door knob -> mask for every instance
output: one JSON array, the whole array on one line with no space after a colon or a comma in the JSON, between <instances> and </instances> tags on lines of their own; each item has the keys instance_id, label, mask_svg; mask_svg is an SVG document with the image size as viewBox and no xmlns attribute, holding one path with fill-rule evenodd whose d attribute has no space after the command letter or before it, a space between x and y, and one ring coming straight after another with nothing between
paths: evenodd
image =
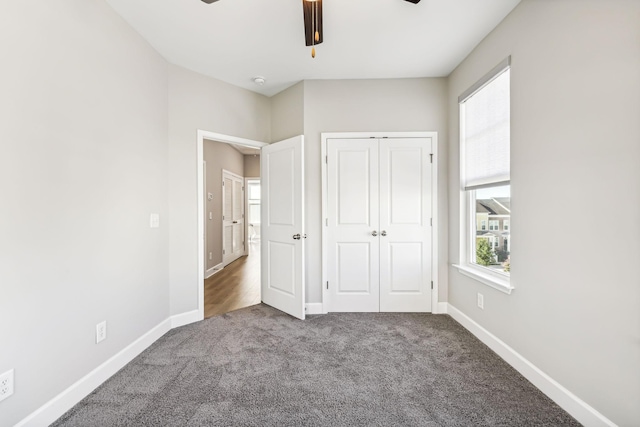
<instances>
[{"instance_id":1,"label":"door knob","mask_svg":"<svg viewBox=\"0 0 640 427\"><path fill-rule=\"evenodd\" d=\"M233 224L237 224L239 222L237 221L233 221Z\"/></svg>"},{"instance_id":2,"label":"door knob","mask_svg":"<svg viewBox=\"0 0 640 427\"><path fill-rule=\"evenodd\" d=\"M301 239L301 235L299 234L295 234L294 236L293 234L293 239L295 240L299 240Z\"/></svg>"},{"instance_id":3,"label":"door knob","mask_svg":"<svg viewBox=\"0 0 640 427\"><path fill-rule=\"evenodd\" d=\"M371 235L375 237L378 235L377 231L375 230L373 231L372 231Z\"/></svg>"},{"instance_id":4,"label":"door knob","mask_svg":"<svg viewBox=\"0 0 640 427\"><path fill-rule=\"evenodd\" d=\"M387 235L387 232L384 230L381 231L381 236L383 236L383 237Z\"/></svg>"}]
</instances>

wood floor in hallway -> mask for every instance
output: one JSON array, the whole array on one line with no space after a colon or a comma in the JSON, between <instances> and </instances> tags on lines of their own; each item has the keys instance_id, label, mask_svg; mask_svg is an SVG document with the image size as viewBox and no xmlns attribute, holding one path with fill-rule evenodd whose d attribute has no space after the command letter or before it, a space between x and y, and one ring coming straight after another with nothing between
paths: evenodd
<instances>
[{"instance_id":1,"label":"wood floor in hallway","mask_svg":"<svg viewBox=\"0 0 640 427\"><path fill-rule=\"evenodd\" d=\"M223 269L204 281L204 317L207 318L256 304L261 303L260 286L260 242L250 242L250 255L242 257L228 265Z\"/></svg>"}]
</instances>

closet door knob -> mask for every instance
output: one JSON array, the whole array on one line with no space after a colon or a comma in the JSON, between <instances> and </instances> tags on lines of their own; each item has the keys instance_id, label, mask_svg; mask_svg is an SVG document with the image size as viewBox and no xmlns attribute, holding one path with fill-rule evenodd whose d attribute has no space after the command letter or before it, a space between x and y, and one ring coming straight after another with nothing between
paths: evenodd
<instances>
[{"instance_id":1,"label":"closet door knob","mask_svg":"<svg viewBox=\"0 0 640 427\"><path fill-rule=\"evenodd\" d=\"M294 236L293 234L293 239L295 240L299 240L301 239L301 235L299 234L295 234Z\"/></svg>"},{"instance_id":2,"label":"closet door knob","mask_svg":"<svg viewBox=\"0 0 640 427\"><path fill-rule=\"evenodd\" d=\"M381 231L381 236L383 236L383 237L387 235L387 232L384 230Z\"/></svg>"},{"instance_id":3,"label":"closet door knob","mask_svg":"<svg viewBox=\"0 0 640 427\"><path fill-rule=\"evenodd\" d=\"M378 235L377 231L375 230L373 231L372 231L371 235L375 237Z\"/></svg>"}]
</instances>

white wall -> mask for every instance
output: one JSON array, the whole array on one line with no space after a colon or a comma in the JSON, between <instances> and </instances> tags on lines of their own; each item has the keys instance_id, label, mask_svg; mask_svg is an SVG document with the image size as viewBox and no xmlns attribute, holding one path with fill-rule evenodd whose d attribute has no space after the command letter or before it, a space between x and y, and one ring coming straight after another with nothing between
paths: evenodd
<instances>
[{"instance_id":1,"label":"white wall","mask_svg":"<svg viewBox=\"0 0 640 427\"><path fill-rule=\"evenodd\" d=\"M458 95L508 55L512 55L512 137L511 141L512 213L512 283L516 289L508 296L460 275L453 267L449 273L449 302L498 337L584 401L621 426L640 425L640 281L636 268L640 253L640 2L629 0L582 0L538 1L524 0L460 65L449 79L450 147L450 262L459 261L459 203ZM484 293L484 311L475 308L476 292Z\"/></svg>"},{"instance_id":2,"label":"white wall","mask_svg":"<svg viewBox=\"0 0 640 427\"><path fill-rule=\"evenodd\" d=\"M304 134L304 82L300 82L270 98L271 108L271 142L276 142L300 135Z\"/></svg>"},{"instance_id":3,"label":"white wall","mask_svg":"<svg viewBox=\"0 0 640 427\"><path fill-rule=\"evenodd\" d=\"M0 340L0 372L15 368L15 394L0 403L0 426L12 426L169 316L167 157L167 65L163 59L102 1L93 0L24 1L0 3L0 39L2 43L2 65L0 69L0 175ZM95 325L107 320L107 340L95 345ZM160 229L149 229L149 213L160 213Z\"/></svg>"},{"instance_id":4,"label":"white wall","mask_svg":"<svg viewBox=\"0 0 640 427\"><path fill-rule=\"evenodd\" d=\"M270 138L270 98L228 84L170 64L169 69L169 190L170 222L170 288L171 314L175 315L196 310L198 306L197 298L199 287L204 286L198 281L197 252L197 223L196 138L198 129L214 132L221 134L267 142Z\"/></svg>"},{"instance_id":5,"label":"white wall","mask_svg":"<svg viewBox=\"0 0 640 427\"><path fill-rule=\"evenodd\" d=\"M447 166L447 83L445 78L425 78L421 79L357 80L304 81L304 105L306 229L308 237L306 243L306 279L307 287L306 298L308 303L322 302L321 266L321 205L321 132L404 131L437 131L439 140L438 155L439 177L439 214L441 221L438 233L440 241L440 301L446 301L447 265Z\"/></svg>"}]
</instances>

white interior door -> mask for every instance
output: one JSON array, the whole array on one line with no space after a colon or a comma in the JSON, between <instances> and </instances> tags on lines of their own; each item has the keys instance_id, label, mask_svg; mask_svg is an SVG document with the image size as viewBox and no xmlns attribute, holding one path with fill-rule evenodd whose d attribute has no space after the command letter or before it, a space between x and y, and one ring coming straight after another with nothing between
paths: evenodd
<instances>
[{"instance_id":1,"label":"white interior door","mask_svg":"<svg viewBox=\"0 0 640 427\"><path fill-rule=\"evenodd\" d=\"M371 139L332 138L327 140L327 195L326 254L329 304L329 311L358 311L431 312L431 247L431 142L431 138L393 138Z\"/></svg>"},{"instance_id":2,"label":"white interior door","mask_svg":"<svg viewBox=\"0 0 640 427\"><path fill-rule=\"evenodd\" d=\"M380 311L385 312L431 312L431 211L431 140L426 138L394 139L380 139L380 142Z\"/></svg>"},{"instance_id":3,"label":"white interior door","mask_svg":"<svg viewBox=\"0 0 640 427\"><path fill-rule=\"evenodd\" d=\"M305 240L304 217L304 180L303 157L304 144L303 135L262 147L261 160L261 190L262 194L261 213L261 284L262 302L300 319L305 319L304 244Z\"/></svg>"},{"instance_id":4,"label":"white interior door","mask_svg":"<svg viewBox=\"0 0 640 427\"><path fill-rule=\"evenodd\" d=\"M379 230L378 205L378 141L369 139L331 139L327 142L328 216L327 233L328 285L332 311L379 311L379 239L377 235Z\"/></svg>"},{"instance_id":5,"label":"white interior door","mask_svg":"<svg viewBox=\"0 0 640 427\"><path fill-rule=\"evenodd\" d=\"M244 180L243 178L228 171L223 170L223 263L225 266L237 259L245 253L244 230Z\"/></svg>"}]
</instances>

